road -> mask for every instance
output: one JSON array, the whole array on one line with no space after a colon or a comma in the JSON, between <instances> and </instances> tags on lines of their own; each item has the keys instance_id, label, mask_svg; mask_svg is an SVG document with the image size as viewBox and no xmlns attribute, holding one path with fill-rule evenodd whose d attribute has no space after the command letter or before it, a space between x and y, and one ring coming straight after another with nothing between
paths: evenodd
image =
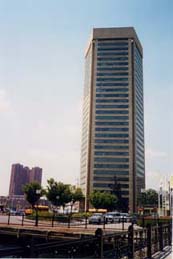
<instances>
[{"instance_id":1,"label":"road","mask_svg":"<svg viewBox=\"0 0 173 259\"><path fill-rule=\"evenodd\" d=\"M10 224L21 225L22 223L22 216L10 216ZM0 225L3 224L8 224L8 216L6 215L0 215ZM34 225L34 221L32 221L26 220L25 222L24 220L24 224L30 225Z\"/></svg>"}]
</instances>

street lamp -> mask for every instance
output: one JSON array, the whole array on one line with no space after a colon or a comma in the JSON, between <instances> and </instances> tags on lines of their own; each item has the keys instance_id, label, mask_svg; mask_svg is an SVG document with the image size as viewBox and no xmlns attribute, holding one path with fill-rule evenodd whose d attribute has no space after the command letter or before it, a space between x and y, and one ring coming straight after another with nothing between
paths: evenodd
<instances>
[{"instance_id":1,"label":"street lamp","mask_svg":"<svg viewBox=\"0 0 173 259\"><path fill-rule=\"evenodd\" d=\"M173 212L172 210L173 202L173 197L172 196L173 192L173 188L170 188L170 214L171 218L173 215L172 211Z\"/></svg>"},{"instance_id":2,"label":"street lamp","mask_svg":"<svg viewBox=\"0 0 173 259\"><path fill-rule=\"evenodd\" d=\"M161 181L159 190L158 195L158 205L159 217L162 216L163 208L163 192L162 183Z\"/></svg>"},{"instance_id":3,"label":"street lamp","mask_svg":"<svg viewBox=\"0 0 173 259\"><path fill-rule=\"evenodd\" d=\"M60 196L58 194L56 197L56 207L57 207L58 202L60 198ZM57 209L58 208L56 208L56 209Z\"/></svg>"},{"instance_id":4,"label":"street lamp","mask_svg":"<svg viewBox=\"0 0 173 259\"><path fill-rule=\"evenodd\" d=\"M38 226L38 202L37 200L36 211L35 224L35 226ZM40 195L41 194L41 190L40 189L36 189L36 195Z\"/></svg>"}]
</instances>

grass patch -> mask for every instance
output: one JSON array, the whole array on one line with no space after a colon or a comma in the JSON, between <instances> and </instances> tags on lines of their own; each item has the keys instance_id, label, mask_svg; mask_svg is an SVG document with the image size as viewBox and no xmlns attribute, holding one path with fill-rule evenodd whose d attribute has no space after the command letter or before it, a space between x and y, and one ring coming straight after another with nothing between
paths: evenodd
<instances>
[{"instance_id":1,"label":"grass patch","mask_svg":"<svg viewBox=\"0 0 173 259\"><path fill-rule=\"evenodd\" d=\"M165 217L155 218L155 219L151 217L144 217L144 219L141 219L143 218L137 220L137 224L140 226L144 226L145 227L149 224L153 226L154 226L160 223L167 224L171 223L171 220L173 220L169 217Z\"/></svg>"}]
</instances>

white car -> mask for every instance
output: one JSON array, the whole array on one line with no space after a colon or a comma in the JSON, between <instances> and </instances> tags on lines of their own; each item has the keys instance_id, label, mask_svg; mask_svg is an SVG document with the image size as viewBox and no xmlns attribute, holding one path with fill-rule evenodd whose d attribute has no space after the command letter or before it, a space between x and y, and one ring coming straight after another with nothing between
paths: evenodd
<instances>
[{"instance_id":1,"label":"white car","mask_svg":"<svg viewBox=\"0 0 173 259\"><path fill-rule=\"evenodd\" d=\"M108 212L108 214L107 212L105 216L106 222L111 223L116 223L120 222L121 218L120 213L118 212Z\"/></svg>"},{"instance_id":2,"label":"white car","mask_svg":"<svg viewBox=\"0 0 173 259\"><path fill-rule=\"evenodd\" d=\"M124 219L124 222L131 222L132 219L128 213L120 213L121 223Z\"/></svg>"},{"instance_id":3,"label":"white car","mask_svg":"<svg viewBox=\"0 0 173 259\"><path fill-rule=\"evenodd\" d=\"M89 224L99 224L104 223L104 215L101 213L94 213L90 218L89 216L88 222L89 220Z\"/></svg>"}]
</instances>

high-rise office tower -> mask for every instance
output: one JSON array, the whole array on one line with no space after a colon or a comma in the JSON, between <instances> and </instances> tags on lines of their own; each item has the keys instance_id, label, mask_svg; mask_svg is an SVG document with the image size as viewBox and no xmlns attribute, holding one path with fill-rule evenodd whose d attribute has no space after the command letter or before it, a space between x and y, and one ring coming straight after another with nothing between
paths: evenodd
<instances>
[{"instance_id":1,"label":"high-rise office tower","mask_svg":"<svg viewBox=\"0 0 173 259\"><path fill-rule=\"evenodd\" d=\"M81 187L86 197L86 210L89 206L88 197L93 190L110 191L115 187L115 182L121 186L120 190L123 202L128 203L127 207L131 212L136 210L137 198L140 193L142 188L145 188L145 168L144 145L144 123L143 100L143 50L135 31L132 27L125 28L99 28L93 29L92 36L86 51L85 60L84 100L83 111L82 145L81 150L81 175L80 179Z\"/></svg>"}]
</instances>

